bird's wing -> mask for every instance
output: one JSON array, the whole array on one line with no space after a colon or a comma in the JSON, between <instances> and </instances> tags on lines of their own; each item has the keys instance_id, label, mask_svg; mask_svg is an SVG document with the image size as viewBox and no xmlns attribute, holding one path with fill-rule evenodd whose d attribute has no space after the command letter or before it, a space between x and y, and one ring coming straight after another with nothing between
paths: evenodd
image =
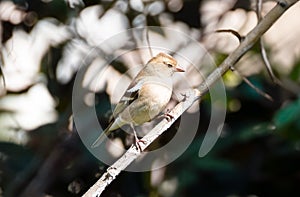
<instances>
[{"instance_id":1,"label":"bird's wing","mask_svg":"<svg viewBox=\"0 0 300 197\"><path fill-rule=\"evenodd\" d=\"M104 141L106 135L107 136L115 129L111 130L111 126L114 124L117 117L119 113L120 113L129 105L135 100L138 98L138 93L142 86L142 82L140 79L139 81L133 80L129 86L119 102L116 106L113 113L112 120L111 118L110 123L107 127L93 143L91 147L94 148L98 146Z\"/></svg>"},{"instance_id":2,"label":"bird's wing","mask_svg":"<svg viewBox=\"0 0 300 197\"><path fill-rule=\"evenodd\" d=\"M138 94L143 84L143 81L141 80L137 80L139 81L134 80L128 87L126 91L122 97L119 102L116 106L114 110L113 115L115 117L119 114L129 105L135 100L138 98Z\"/></svg>"}]
</instances>

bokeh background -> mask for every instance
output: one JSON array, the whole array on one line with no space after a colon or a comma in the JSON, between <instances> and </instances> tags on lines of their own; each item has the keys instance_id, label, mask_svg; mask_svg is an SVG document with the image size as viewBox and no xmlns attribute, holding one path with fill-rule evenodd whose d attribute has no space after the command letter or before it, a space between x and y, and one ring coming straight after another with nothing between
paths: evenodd
<instances>
[{"instance_id":1,"label":"bokeh background","mask_svg":"<svg viewBox=\"0 0 300 197\"><path fill-rule=\"evenodd\" d=\"M196 51L194 45L183 38L166 32L144 31L145 26L159 26L171 28L185 33L205 47L218 66L238 45L238 39L229 33L214 33L220 29L233 29L243 36L257 24L256 2L248 0L109 0L99 1L67 0L17 0L0 2L1 89L0 106L0 196L82 196L96 181L107 166L96 159L81 142L72 121L72 90L76 73L82 65L90 67L81 85L88 91L85 99L86 105L95 105L101 125L107 125L111 111L111 104L115 104L122 93L116 90L120 78L129 82L136 72L126 72L135 67L140 68L151 56L148 50L135 50L110 63L105 71L98 68L109 57L124 53L124 48L133 46L137 48L147 45L147 33L151 42L159 42L171 51L187 56L191 62L183 66L188 70L186 74L194 87L198 85L204 80L196 76L190 64L200 69L204 76L212 71L203 58L207 53ZM300 27L298 18L300 17L300 6L298 2L282 16L262 38L273 70L281 85L274 84L269 75L261 58L259 44L252 48L236 65L239 75L229 71L223 78L226 87L227 115L221 137L211 151L203 158L198 157L198 152L207 128L210 117L210 95L204 97L199 105L201 117L198 132L192 143L182 156L168 166L155 171L138 173L124 172L108 187L103 196L130 197L179 197L202 196L208 197L273 196L300 196L300 166L300 95ZM178 127L179 121L155 142L152 148L160 147L171 139ZM120 38L103 46L102 42L121 32L134 27L142 30ZM271 96L272 102L259 94L242 80L241 75L246 77L258 88ZM272 1L263 1L261 15L263 16L277 3ZM128 146L127 137L121 132L114 137L116 142ZM176 89L180 90L186 88L182 83L176 83ZM195 113L192 108L188 113Z\"/></svg>"}]
</instances>

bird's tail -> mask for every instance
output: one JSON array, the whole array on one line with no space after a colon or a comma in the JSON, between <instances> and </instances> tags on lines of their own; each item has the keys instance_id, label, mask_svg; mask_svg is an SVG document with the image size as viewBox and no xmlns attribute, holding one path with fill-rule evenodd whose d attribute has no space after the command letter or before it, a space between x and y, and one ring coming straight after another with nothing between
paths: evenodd
<instances>
[{"instance_id":1,"label":"bird's tail","mask_svg":"<svg viewBox=\"0 0 300 197\"><path fill-rule=\"evenodd\" d=\"M107 127L100 135L93 143L91 146L91 148L95 148L99 146L105 139L105 137L109 135L113 130L110 129L110 128L114 121L111 121L111 122Z\"/></svg>"}]
</instances>

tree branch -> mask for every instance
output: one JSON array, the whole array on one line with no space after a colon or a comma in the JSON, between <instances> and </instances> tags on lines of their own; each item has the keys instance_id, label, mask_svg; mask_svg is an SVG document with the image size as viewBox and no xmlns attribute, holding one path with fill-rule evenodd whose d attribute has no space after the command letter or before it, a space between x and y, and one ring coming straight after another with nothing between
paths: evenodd
<instances>
[{"instance_id":1,"label":"tree branch","mask_svg":"<svg viewBox=\"0 0 300 197\"><path fill-rule=\"evenodd\" d=\"M213 86L216 81L220 79L223 74L236 64L239 60L259 39L288 8L300 0L280 0L277 4L258 24L253 30L246 35L244 40L240 44L235 51L234 51L224 60L222 64L211 73L203 83L201 83L199 89L190 90L187 94L185 99L176 105L175 108L170 111L170 113L174 118L169 122L164 119L158 124L145 136L141 139L146 143L144 144L141 143L141 149L143 150L148 147L151 143L174 123L176 119L178 119L184 111L185 111L196 101L203 95L207 93L209 89L209 87ZM104 190L116 177L119 173L123 170L139 156L142 153L138 151L134 145L132 145L123 156L112 165L107 170L102 176L83 196L86 197L96 197L101 195Z\"/></svg>"}]
</instances>

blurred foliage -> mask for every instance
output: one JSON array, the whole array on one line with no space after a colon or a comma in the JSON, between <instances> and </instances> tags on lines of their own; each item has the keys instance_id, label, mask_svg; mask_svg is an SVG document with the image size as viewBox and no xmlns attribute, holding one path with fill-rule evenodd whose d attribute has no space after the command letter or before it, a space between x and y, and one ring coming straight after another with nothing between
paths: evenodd
<instances>
[{"instance_id":1,"label":"blurred foliage","mask_svg":"<svg viewBox=\"0 0 300 197\"><path fill-rule=\"evenodd\" d=\"M227 90L227 116L222 135L208 155L202 158L198 157L198 152L210 118L210 99L206 95L200 105L201 115L199 130L193 142L185 152L175 161L164 168L159 183L152 184L153 172L136 173L130 172L124 172L108 187L102 196L131 197L178 197L203 196L207 197L242 196L299 196L300 166L300 101L298 92L288 90L272 83L263 68L248 78L257 87L271 95L275 102L270 102L258 94L233 73L229 72L223 77ZM83 1L79 1L43 0L20 0L12 2L17 6L17 11L34 14L27 15L17 24L7 19L1 18L1 47L12 37L14 30L21 29L30 33L38 22L48 17L55 18L61 23L70 24L67 30L72 32L72 36L60 40L57 45L51 45L42 57L38 81L46 84L46 88L55 102L56 120L42 123L33 129L25 129L17 125L16 120L6 119L1 119L0 144L0 196L65 196L81 196L89 187L93 185L104 170L106 166L93 157L82 143L70 119L74 78L72 74L69 81L61 84L57 71L59 62L64 56L64 49L68 44L70 40L83 37L75 32L72 20L79 15L84 8L94 5L102 5L105 13L116 4L123 5L125 1ZM199 28L201 33L206 25L201 23L203 12L198 8L206 2L198 0L180 1L178 10L166 5L172 0L162 1L166 9L155 15L147 14L146 19L146 25L160 25L159 17L166 13L176 22L181 22L189 28ZM109 95L103 90L96 93L95 100L97 113L101 124L107 124L110 111ZM285 70L276 69L276 73L288 84L289 88L299 90L300 74L300 64L298 60L287 75ZM238 9L251 10L250 1L240 1L235 2L230 10L224 10L224 12ZM125 14L130 23L128 27L133 27L133 21L141 12L129 7ZM16 90L9 90L7 95L2 97L26 94L34 84L30 84L22 89ZM217 65L223 61L228 54L209 48L214 54ZM128 68L122 63L117 61L111 64L120 72L124 72ZM169 139L176 131L176 123L162 138ZM6 112L10 110L1 105L0 117L4 117ZM6 77L2 65L0 71L0 77ZM30 118L34 112L30 110L25 115ZM252 54L259 56L257 47ZM13 126L3 127L10 122L14 122ZM49 117L51 112L45 111L44 116ZM76 72L76 68L72 68L70 72ZM74 8L69 7L73 1ZM54 32L43 32L47 35Z\"/></svg>"}]
</instances>

